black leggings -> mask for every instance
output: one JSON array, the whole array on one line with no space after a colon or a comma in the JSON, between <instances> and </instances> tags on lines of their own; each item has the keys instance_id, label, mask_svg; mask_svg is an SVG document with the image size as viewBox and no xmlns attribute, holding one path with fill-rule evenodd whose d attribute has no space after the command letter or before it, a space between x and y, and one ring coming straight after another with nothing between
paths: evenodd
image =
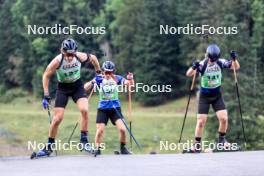
<instances>
[{"instance_id":1,"label":"black leggings","mask_svg":"<svg viewBox=\"0 0 264 176\"><path fill-rule=\"evenodd\" d=\"M122 115L121 108L119 107L115 108L117 109L112 108L108 109L99 109L97 110L97 114L96 123L105 123L103 124L107 125L109 118L111 122L114 126L115 124L115 122L119 119L123 118Z\"/></svg>"},{"instance_id":2,"label":"black leggings","mask_svg":"<svg viewBox=\"0 0 264 176\"><path fill-rule=\"evenodd\" d=\"M208 114L210 106L211 104L215 112L219 111L220 110L224 110L226 109L224 101L221 93L216 93L218 94L200 94L199 98L198 109L198 114Z\"/></svg>"},{"instance_id":3,"label":"black leggings","mask_svg":"<svg viewBox=\"0 0 264 176\"><path fill-rule=\"evenodd\" d=\"M65 108L68 102L68 98L71 97L75 103L81 98L86 98L87 96L87 95L84 89L82 82L79 80L75 81L77 82L71 83L58 83L58 87L56 92L55 107L60 107Z\"/></svg>"}]
</instances>

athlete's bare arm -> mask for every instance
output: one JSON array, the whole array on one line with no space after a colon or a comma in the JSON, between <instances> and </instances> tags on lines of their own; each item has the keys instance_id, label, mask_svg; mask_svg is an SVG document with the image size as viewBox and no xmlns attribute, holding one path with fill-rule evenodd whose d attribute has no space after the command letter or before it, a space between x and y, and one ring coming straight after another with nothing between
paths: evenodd
<instances>
[{"instance_id":1,"label":"athlete's bare arm","mask_svg":"<svg viewBox=\"0 0 264 176\"><path fill-rule=\"evenodd\" d=\"M91 62L95 68L96 71L99 71L100 69L100 65L96 56L91 54L87 54L82 52L77 52L76 54L79 58L81 61L82 62L83 62L87 61L87 58L89 62Z\"/></svg>"},{"instance_id":2,"label":"athlete's bare arm","mask_svg":"<svg viewBox=\"0 0 264 176\"><path fill-rule=\"evenodd\" d=\"M101 70L100 65L96 56L91 54L90 55L90 61L93 65L95 68L96 72L100 71Z\"/></svg>"},{"instance_id":3,"label":"athlete's bare arm","mask_svg":"<svg viewBox=\"0 0 264 176\"><path fill-rule=\"evenodd\" d=\"M58 59L57 58L58 56L54 58L47 67L43 75L43 80L42 78L43 84L43 86L44 94L47 95L49 94L49 80L50 78L54 73L58 67L60 63Z\"/></svg>"}]
</instances>

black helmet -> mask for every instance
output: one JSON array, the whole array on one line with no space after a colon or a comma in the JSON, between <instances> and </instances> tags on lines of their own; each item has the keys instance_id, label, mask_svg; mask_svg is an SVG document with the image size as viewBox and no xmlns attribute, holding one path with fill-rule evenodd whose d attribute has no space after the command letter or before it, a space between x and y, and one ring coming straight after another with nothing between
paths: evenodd
<instances>
[{"instance_id":1,"label":"black helmet","mask_svg":"<svg viewBox=\"0 0 264 176\"><path fill-rule=\"evenodd\" d=\"M62 46L61 47L64 52L69 53L71 54L76 52L77 50L77 42L74 40L70 38L68 39L67 39L62 42Z\"/></svg>"},{"instance_id":2,"label":"black helmet","mask_svg":"<svg viewBox=\"0 0 264 176\"><path fill-rule=\"evenodd\" d=\"M104 71L108 71L113 72L115 69L115 64L111 61L105 61L102 66L102 68Z\"/></svg>"},{"instance_id":3,"label":"black helmet","mask_svg":"<svg viewBox=\"0 0 264 176\"><path fill-rule=\"evenodd\" d=\"M220 51L219 47L215 44L212 44L208 46L206 52L209 59L214 62L215 61L219 59L220 57Z\"/></svg>"}]
</instances>

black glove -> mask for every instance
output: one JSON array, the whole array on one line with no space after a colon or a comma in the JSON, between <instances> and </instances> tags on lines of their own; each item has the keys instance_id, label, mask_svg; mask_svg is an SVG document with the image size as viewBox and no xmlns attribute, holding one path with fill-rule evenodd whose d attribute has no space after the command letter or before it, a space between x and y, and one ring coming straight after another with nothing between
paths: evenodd
<instances>
[{"instance_id":1,"label":"black glove","mask_svg":"<svg viewBox=\"0 0 264 176\"><path fill-rule=\"evenodd\" d=\"M235 61L237 57L237 52L233 50L230 52L230 55L233 61Z\"/></svg>"},{"instance_id":2,"label":"black glove","mask_svg":"<svg viewBox=\"0 0 264 176\"><path fill-rule=\"evenodd\" d=\"M192 63L192 69L195 70L200 66L200 61L196 60Z\"/></svg>"},{"instance_id":3,"label":"black glove","mask_svg":"<svg viewBox=\"0 0 264 176\"><path fill-rule=\"evenodd\" d=\"M96 74L101 74L103 72L100 70L96 70Z\"/></svg>"}]
</instances>

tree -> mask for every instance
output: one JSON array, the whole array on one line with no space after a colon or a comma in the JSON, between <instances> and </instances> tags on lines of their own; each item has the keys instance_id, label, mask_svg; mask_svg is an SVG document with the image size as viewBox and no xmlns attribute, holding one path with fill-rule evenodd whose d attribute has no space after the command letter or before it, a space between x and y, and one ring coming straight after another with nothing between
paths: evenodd
<instances>
[{"instance_id":1,"label":"tree","mask_svg":"<svg viewBox=\"0 0 264 176\"><path fill-rule=\"evenodd\" d=\"M42 78L42 74L48 64L56 55L60 53L60 44L66 37L72 37L78 41L80 50L89 53L96 54L100 53L99 46L95 41L91 35L76 35L78 34L68 35L60 34L56 35L46 34L42 35L42 34L29 35L27 32L27 25L35 25L39 27L54 26L55 24L59 24L63 27L75 24L82 27L91 26L93 25L92 21L96 14L97 10L91 8L94 4L98 4L100 2L88 2L83 0L69 1L55 0L57 1L49 0L44 2L42 1L34 1L30 0L28 1L17 0L11 9L14 25L11 26L16 36L16 44L15 53L17 57L21 59L21 63L17 69L17 76L20 81L19 85L29 90L33 90L36 95L42 95L42 90L41 86ZM87 71L82 71L85 80L89 78L93 75ZM55 80L51 79L51 90L55 90Z\"/></svg>"},{"instance_id":2,"label":"tree","mask_svg":"<svg viewBox=\"0 0 264 176\"><path fill-rule=\"evenodd\" d=\"M8 1L1 1L0 4L0 55L0 71L2 75L1 79L0 80L0 85L5 86L3 87L9 88L13 86L17 86L18 84L17 80L15 80L13 74L11 77L7 70L9 70L13 69L13 67L10 63L12 59L10 58L15 54L14 51L15 49L17 45L16 46L15 36L14 32L11 27L13 23L11 11L10 10L15 1L16 0L12 0ZM9 30L6 30L7 26L9 26Z\"/></svg>"}]
</instances>

